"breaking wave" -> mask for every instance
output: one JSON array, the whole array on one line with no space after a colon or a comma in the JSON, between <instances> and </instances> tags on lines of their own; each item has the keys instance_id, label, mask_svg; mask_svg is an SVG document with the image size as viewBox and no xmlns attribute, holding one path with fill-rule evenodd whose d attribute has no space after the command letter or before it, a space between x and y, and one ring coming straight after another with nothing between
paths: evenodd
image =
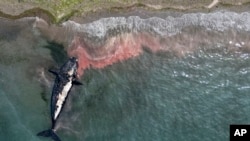
<instances>
[{"instance_id":1,"label":"breaking wave","mask_svg":"<svg viewBox=\"0 0 250 141\"><path fill-rule=\"evenodd\" d=\"M249 50L248 32L250 31L250 12L239 13L223 11L218 12L208 13L192 13L174 17L166 15L166 18L154 17L143 19L137 16L123 17L117 17L103 18L93 22L85 24L80 24L73 21L68 21L62 24L62 26L46 31L47 36L55 40L63 42L67 41L66 45L69 56L75 56L79 58L79 74L82 75L84 70L91 67L94 68L102 68L108 65L128 59L139 55L143 52L143 48L149 48L152 52L165 51L171 52L178 56L182 56L193 51L198 48L207 44L216 43L220 43L227 47L232 47L232 50L239 49ZM52 27L38 25L37 27L44 31L46 30L44 29ZM55 31L52 37L50 34L53 30Z\"/></svg>"}]
</instances>

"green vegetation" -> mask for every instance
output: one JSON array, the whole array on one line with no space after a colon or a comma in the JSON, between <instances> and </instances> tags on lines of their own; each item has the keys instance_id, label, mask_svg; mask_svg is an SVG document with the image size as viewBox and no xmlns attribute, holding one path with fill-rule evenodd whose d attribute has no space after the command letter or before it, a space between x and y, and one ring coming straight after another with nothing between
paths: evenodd
<instances>
[{"instance_id":1,"label":"green vegetation","mask_svg":"<svg viewBox=\"0 0 250 141\"><path fill-rule=\"evenodd\" d=\"M167 9L184 10L204 8L213 2L213 0L182 0L178 1L174 0L118 0L45 0L47 1L41 0L0 0L0 16L13 19L17 19L21 17L37 15L53 23L60 23L68 19L73 16L78 16L82 17L91 12L95 12L103 10L124 10L135 7L141 7L154 10L162 10ZM235 0L220 0L219 4L226 5L241 5L245 3L249 3L250 0L238 0L236 3Z\"/></svg>"}]
</instances>

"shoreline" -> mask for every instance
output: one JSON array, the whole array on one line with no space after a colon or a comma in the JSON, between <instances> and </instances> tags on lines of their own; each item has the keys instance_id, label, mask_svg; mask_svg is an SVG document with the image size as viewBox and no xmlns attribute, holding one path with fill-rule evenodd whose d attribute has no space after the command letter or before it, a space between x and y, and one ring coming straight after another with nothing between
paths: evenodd
<instances>
[{"instance_id":1,"label":"shoreline","mask_svg":"<svg viewBox=\"0 0 250 141\"><path fill-rule=\"evenodd\" d=\"M249 36L245 33L250 31L249 20L249 12L238 13L229 11L214 11L216 12L204 13L196 13L184 14L181 16L174 16L164 15L168 17L166 18L153 17L145 19L138 16L124 17L117 17L103 18L93 22L92 23L80 24L73 21L64 22L61 26L49 26L38 20L36 26L49 40L64 44L65 49L68 55L79 58L79 67L78 74L83 75L84 71L89 68L103 68L117 62L121 62L124 60L138 56L143 53L143 49L147 49L154 53L159 52L169 52L179 58L194 52L204 46L209 49L211 47L220 48L220 44L223 44L230 51L234 52L249 51L249 41L245 38Z\"/></svg>"},{"instance_id":2,"label":"shoreline","mask_svg":"<svg viewBox=\"0 0 250 141\"><path fill-rule=\"evenodd\" d=\"M85 11L73 9L68 12L63 14L59 16L54 12L48 9L38 6L32 6L24 11L17 14L15 13L7 12L0 8L0 18L4 18L8 19L15 20L27 17L38 17L44 20L50 24L57 24L57 25L69 20L74 21L80 23L84 23L96 20L103 17L116 16L131 16L134 12L139 11L139 13L145 12L153 13L169 12L178 13L185 13L202 12L206 13L219 10L228 10L238 12L248 11L247 10L250 5L250 1L234 3L226 2L215 2L218 0L214 0L212 3L200 4L194 4L186 7L178 5L160 5L141 3L135 3L116 6L117 5L111 6L106 6L100 7L96 9L90 9ZM13 11L18 11L17 9Z\"/></svg>"},{"instance_id":3,"label":"shoreline","mask_svg":"<svg viewBox=\"0 0 250 141\"><path fill-rule=\"evenodd\" d=\"M207 6L207 8L202 7L185 10L177 10L173 8L169 10L164 9L157 9L150 7L149 11L148 9L141 5L136 5L128 8L116 9L103 9L94 12L86 13L86 16L75 16L76 12L75 11L59 20L50 12L41 8L36 8L25 11L18 15L10 15L3 13L1 14L9 19L17 19L24 18L29 16L36 17L33 27L35 27L42 37L49 41L61 44L69 56L78 56L80 65L79 74L83 74L83 71L88 68L102 68L106 66L141 54L144 47L154 52L161 51L170 51L174 53L179 57L183 56L197 48L209 37L209 34L204 34L204 38L194 31L197 29L190 30L191 33L187 32L188 27L196 26L199 27L203 27L217 31L225 30L229 27L236 28L230 21L238 21L239 16L238 16L229 12L240 13L247 10L250 4L229 6L227 5L221 5L217 7L212 3ZM239 28L243 28L250 29L243 23L239 21ZM189 42L190 46L183 48L186 43L179 39L184 39ZM183 36L178 34L181 30L185 33ZM250 42L244 40L244 46ZM215 38L211 38L211 41L217 40ZM241 17L247 16L242 13ZM203 36L203 31L199 33ZM176 40L180 42L171 42ZM220 27L224 24L224 28ZM170 35L176 35L177 36L167 36ZM235 38L231 36L232 40ZM106 17L112 17L109 19ZM131 17L127 19L130 15Z\"/></svg>"}]
</instances>

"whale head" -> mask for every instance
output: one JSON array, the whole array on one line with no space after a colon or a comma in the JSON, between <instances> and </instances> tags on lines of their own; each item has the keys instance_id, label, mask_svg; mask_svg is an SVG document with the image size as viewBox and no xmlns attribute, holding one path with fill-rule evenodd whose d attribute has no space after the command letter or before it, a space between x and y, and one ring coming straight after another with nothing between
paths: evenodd
<instances>
[{"instance_id":1,"label":"whale head","mask_svg":"<svg viewBox=\"0 0 250 141\"><path fill-rule=\"evenodd\" d=\"M65 74L66 74L70 77L75 77L77 73L78 65L78 59L74 57L70 57L72 58L69 58L67 62L62 66L60 71Z\"/></svg>"}]
</instances>

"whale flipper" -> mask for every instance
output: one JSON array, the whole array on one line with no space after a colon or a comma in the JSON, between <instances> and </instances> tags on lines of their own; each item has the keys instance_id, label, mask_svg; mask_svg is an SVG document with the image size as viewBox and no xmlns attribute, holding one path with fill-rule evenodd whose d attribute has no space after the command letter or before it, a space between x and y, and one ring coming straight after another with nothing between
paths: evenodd
<instances>
[{"instance_id":1,"label":"whale flipper","mask_svg":"<svg viewBox=\"0 0 250 141\"><path fill-rule=\"evenodd\" d=\"M53 69L49 69L48 71L53 74L57 76L58 75L58 71Z\"/></svg>"},{"instance_id":2,"label":"whale flipper","mask_svg":"<svg viewBox=\"0 0 250 141\"><path fill-rule=\"evenodd\" d=\"M62 141L60 139L52 129L48 129L50 130L46 130L38 133L37 136L51 137L54 141Z\"/></svg>"},{"instance_id":3,"label":"whale flipper","mask_svg":"<svg viewBox=\"0 0 250 141\"><path fill-rule=\"evenodd\" d=\"M73 83L71 84L76 85L84 85L80 82L75 80L71 82Z\"/></svg>"}]
</instances>

